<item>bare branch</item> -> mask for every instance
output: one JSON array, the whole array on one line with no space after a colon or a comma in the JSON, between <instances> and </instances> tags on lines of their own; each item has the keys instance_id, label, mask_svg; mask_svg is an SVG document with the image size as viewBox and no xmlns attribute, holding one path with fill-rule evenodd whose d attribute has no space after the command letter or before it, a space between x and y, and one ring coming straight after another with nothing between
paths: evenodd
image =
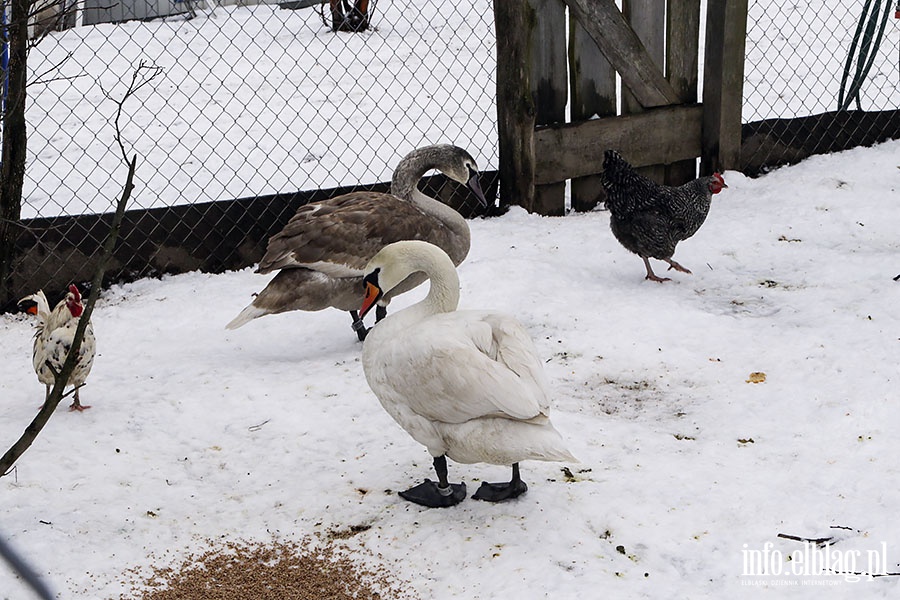
<instances>
[{"instance_id":1,"label":"bare branch","mask_svg":"<svg viewBox=\"0 0 900 600\"><path fill-rule=\"evenodd\" d=\"M7 542L0 538L0 554L22 578L35 592L42 600L53 600L57 597L49 588L46 583L42 580L35 570L18 555Z\"/></svg>"},{"instance_id":2,"label":"bare branch","mask_svg":"<svg viewBox=\"0 0 900 600\"><path fill-rule=\"evenodd\" d=\"M104 275L118 237L125 210L134 188L134 179L137 157L136 153L129 162L125 155L118 124L125 100L155 77L161 69L157 67L148 67L142 62L133 75L131 84L122 100L117 102L118 108L115 119L116 129L116 138L128 168L126 180L113 217L109 232L103 244L101 254L92 279L90 295L75 332L74 338L62 368L58 373L54 372L55 382L49 396L41 409L19 438L0 459L0 476L6 475L21 455L29 448L48 421L64 396L65 388L77 364L79 351L97 299L99 295ZM146 78L142 72L146 69L151 69L151 74Z\"/></svg>"},{"instance_id":3,"label":"bare branch","mask_svg":"<svg viewBox=\"0 0 900 600\"><path fill-rule=\"evenodd\" d=\"M100 85L102 91L107 98L117 104L117 112L114 120L116 141L120 149L124 162L128 162L127 155L122 140L120 125L120 119L123 107L125 102L142 88L151 83L163 70L162 66L148 64L142 60L132 74L132 80L121 100L117 100Z\"/></svg>"},{"instance_id":4,"label":"bare branch","mask_svg":"<svg viewBox=\"0 0 900 600\"><path fill-rule=\"evenodd\" d=\"M45 69L42 73L35 75L35 79L28 84L31 85L46 84L55 81L62 81L73 80L77 78L87 76L83 71L80 75L66 76L62 76L46 78L52 72L58 70L73 57L74 52L68 52L66 56L54 64Z\"/></svg>"},{"instance_id":5,"label":"bare branch","mask_svg":"<svg viewBox=\"0 0 900 600\"><path fill-rule=\"evenodd\" d=\"M39 34L26 42L28 51L36 46L53 31L59 31L65 29L62 25L71 17L73 21L79 7L84 9L86 4L85 0L79 0L59 10L61 4L51 0L30 0L28 11L24 18L27 26L40 27ZM51 15L45 12L54 7L57 11ZM38 18L44 13L44 18ZM12 20L11 25L16 22Z\"/></svg>"}]
</instances>

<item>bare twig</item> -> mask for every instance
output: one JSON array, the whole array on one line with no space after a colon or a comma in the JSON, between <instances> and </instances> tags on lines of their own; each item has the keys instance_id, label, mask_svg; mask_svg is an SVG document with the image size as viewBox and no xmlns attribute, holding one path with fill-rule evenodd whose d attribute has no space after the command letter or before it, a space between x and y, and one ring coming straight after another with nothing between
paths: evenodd
<instances>
[{"instance_id":1,"label":"bare twig","mask_svg":"<svg viewBox=\"0 0 900 600\"><path fill-rule=\"evenodd\" d=\"M153 81L163 71L162 67L155 65L150 65L142 60L132 74L132 79L126 92L120 100L115 100L110 93L105 90L101 83L100 87L106 97L116 103L118 108L114 122L115 128L115 138L122 154L123 160L127 163L127 157L122 140L120 124L120 119L124 103L139 90Z\"/></svg>"},{"instance_id":2,"label":"bare twig","mask_svg":"<svg viewBox=\"0 0 900 600\"><path fill-rule=\"evenodd\" d=\"M0 218L0 222L3 222L19 228L30 233L36 234L40 232L58 230L70 227L70 224L60 223L62 224L39 227L30 226L26 225L20 221L16 221L9 219Z\"/></svg>"},{"instance_id":3,"label":"bare twig","mask_svg":"<svg viewBox=\"0 0 900 600\"><path fill-rule=\"evenodd\" d=\"M812 538L808 538L781 533L778 533L777 537L794 541L798 541L802 542L813 543L819 546L823 546L833 541L835 539L832 537Z\"/></svg>"},{"instance_id":4,"label":"bare twig","mask_svg":"<svg viewBox=\"0 0 900 600\"><path fill-rule=\"evenodd\" d=\"M135 154L130 163L128 173L121 197L118 202L112 225L105 242L91 285L91 293L75 332L74 338L60 373L54 375L55 382L49 397L33 420L26 428L19 440L0 458L0 476L7 474L15 462L31 445L50 418L64 396L64 390L77 364L78 356L82 341L101 287L107 264L112 254L127 204L133 188L133 180L137 157Z\"/></svg>"},{"instance_id":5,"label":"bare twig","mask_svg":"<svg viewBox=\"0 0 900 600\"><path fill-rule=\"evenodd\" d=\"M60 25L70 17L74 18L79 8L84 8L86 4L85 0L80 0L66 6L62 10L58 10L59 5L52 2L42 2L38 0L30 0L27 12L23 20L30 26L43 26L40 34L26 42L29 50L35 47L54 30L61 30ZM56 13L43 19L37 18L46 10L54 7L58 8ZM11 20L10 25L16 24L16 20ZM111 7L97 7L98 9Z\"/></svg>"},{"instance_id":6,"label":"bare twig","mask_svg":"<svg viewBox=\"0 0 900 600\"><path fill-rule=\"evenodd\" d=\"M28 84L30 85L41 85L48 84L53 82L62 81L72 81L79 78L84 77L88 74L83 73L82 74L69 76L62 76L54 77L46 79L38 79L33 81Z\"/></svg>"},{"instance_id":7,"label":"bare twig","mask_svg":"<svg viewBox=\"0 0 900 600\"><path fill-rule=\"evenodd\" d=\"M78 75L50 77L45 79L51 72L59 70L60 68L74 56L74 52L68 52L64 57L54 64L49 66L42 72L34 76L34 80L29 83L29 85L45 84L56 81L64 81L73 80L86 75L85 71Z\"/></svg>"}]
</instances>

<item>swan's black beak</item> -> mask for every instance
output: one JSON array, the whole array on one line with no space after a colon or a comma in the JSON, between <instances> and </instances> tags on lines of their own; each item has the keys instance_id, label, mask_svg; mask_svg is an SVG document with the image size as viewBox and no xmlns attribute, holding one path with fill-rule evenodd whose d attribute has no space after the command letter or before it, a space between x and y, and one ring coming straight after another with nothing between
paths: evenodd
<instances>
[{"instance_id":1,"label":"swan's black beak","mask_svg":"<svg viewBox=\"0 0 900 600\"><path fill-rule=\"evenodd\" d=\"M359 319L362 320L369 311L375 306L379 299L384 295L383 292L377 283L377 275L371 279L368 277L364 280L365 288L365 294L359 314Z\"/></svg>"},{"instance_id":2,"label":"swan's black beak","mask_svg":"<svg viewBox=\"0 0 900 600\"><path fill-rule=\"evenodd\" d=\"M478 180L478 172L470 167L469 172L470 176L467 183L468 187L474 192L481 206L487 208L489 204L484 195Z\"/></svg>"}]
</instances>

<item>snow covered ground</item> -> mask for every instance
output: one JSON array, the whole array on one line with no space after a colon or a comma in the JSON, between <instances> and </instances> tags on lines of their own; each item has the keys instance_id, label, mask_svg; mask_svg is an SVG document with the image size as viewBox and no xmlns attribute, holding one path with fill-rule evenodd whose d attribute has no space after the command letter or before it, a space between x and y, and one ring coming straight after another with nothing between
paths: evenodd
<instances>
[{"instance_id":1,"label":"snow covered ground","mask_svg":"<svg viewBox=\"0 0 900 600\"><path fill-rule=\"evenodd\" d=\"M554 390L552 418L581 464L523 463L529 493L510 503L493 505L469 499L452 509L426 510L402 501L395 492L432 475L429 456L385 414L365 383L349 316L335 311L268 316L231 333L223 327L268 280L250 270L220 275L194 273L118 286L104 293L93 318L100 354L81 399L94 407L80 415L60 409L11 475L0 479L1 531L67 599L118 598L126 568L175 561L210 538L261 540L354 531L346 540L359 560L386 567L423 598L700 598L771 597L896 598L900 577L822 576L802 558L812 547L777 535L835 538L827 562L840 570L900 573L900 473L897 436L900 347L899 282L891 279L900 272L900 142L810 159L755 180L728 171L729 189L716 197L708 221L695 237L679 245L675 258L694 272L662 285L644 281L641 261L618 246L608 229L608 212L545 219L514 209L501 218L471 221L473 250L460 269L463 307L508 311L523 321L537 343ZM7 448L31 420L44 394L30 366L32 323L24 316L2 315L0 332L6 359L0 363L0 440ZM506 467L450 464L450 480L476 484L508 476ZM0 565L0 598L21 600L29 593ZM425 294L422 288L394 301L394 312ZM749 383L751 373L765 373L765 382Z\"/></svg>"}]
</instances>

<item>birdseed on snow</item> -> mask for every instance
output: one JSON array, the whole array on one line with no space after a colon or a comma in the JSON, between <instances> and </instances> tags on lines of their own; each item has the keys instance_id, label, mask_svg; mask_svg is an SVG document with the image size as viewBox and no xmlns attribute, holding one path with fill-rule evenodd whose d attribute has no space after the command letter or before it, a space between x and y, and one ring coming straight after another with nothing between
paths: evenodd
<instances>
[{"instance_id":1,"label":"birdseed on snow","mask_svg":"<svg viewBox=\"0 0 900 600\"><path fill-rule=\"evenodd\" d=\"M132 577L130 593L121 595L119 600L379 600L384 598L412 600L415 596L399 588L400 584L381 567L372 568L360 565L330 543L263 542L227 541L199 554L189 556L175 567L152 567L149 576L138 567L126 573Z\"/></svg>"}]
</instances>

